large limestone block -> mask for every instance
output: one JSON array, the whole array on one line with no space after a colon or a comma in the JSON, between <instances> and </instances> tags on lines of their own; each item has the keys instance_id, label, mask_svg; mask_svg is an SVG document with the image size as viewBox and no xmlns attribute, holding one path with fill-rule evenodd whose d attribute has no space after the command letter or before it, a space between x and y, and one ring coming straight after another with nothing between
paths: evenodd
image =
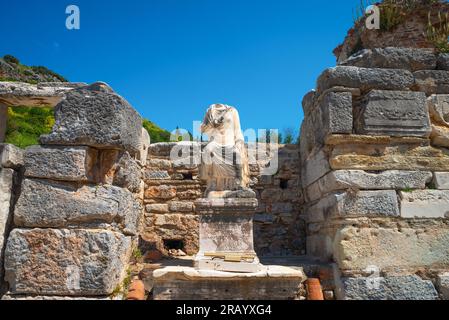
<instances>
[{"instance_id":1,"label":"large limestone block","mask_svg":"<svg viewBox=\"0 0 449 320\"><path fill-rule=\"evenodd\" d=\"M18 227L39 228L77 228L81 227L92 228L111 228L123 231L126 234L135 235L141 210L138 202L128 190L112 186L84 186L80 187L43 180L27 179L23 181L21 194L15 208L14 222Z\"/></svg>"},{"instance_id":2,"label":"large limestone block","mask_svg":"<svg viewBox=\"0 0 449 320\"><path fill-rule=\"evenodd\" d=\"M307 209L307 222L320 222L334 218L351 217L374 216L396 217L400 215L397 195L395 191L367 191L351 192L352 191L332 194L322 199L316 204Z\"/></svg>"},{"instance_id":3,"label":"large limestone block","mask_svg":"<svg viewBox=\"0 0 449 320\"><path fill-rule=\"evenodd\" d=\"M49 147L33 146L26 149L24 156L25 162L25 176L28 177L67 181L94 182L96 174L95 169L98 153L96 150L88 147Z\"/></svg>"},{"instance_id":4,"label":"large limestone block","mask_svg":"<svg viewBox=\"0 0 449 320\"><path fill-rule=\"evenodd\" d=\"M134 193L138 193L140 191L142 179L142 169L140 165L132 158L128 152L124 152L123 154L119 155L117 159L115 160L111 170L107 175L112 177L113 175L112 184L119 187L125 188Z\"/></svg>"},{"instance_id":5,"label":"large limestone block","mask_svg":"<svg viewBox=\"0 0 449 320\"><path fill-rule=\"evenodd\" d=\"M149 146L149 154L150 158L155 157L170 157L171 150L178 144L175 142L169 142L171 143L165 142L161 142L163 143L154 143Z\"/></svg>"},{"instance_id":6,"label":"large limestone block","mask_svg":"<svg viewBox=\"0 0 449 320\"><path fill-rule=\"evenodd\" d=\"M431 190L417 190L419 191L408 192L400 191L401 203L401 217L406 218L449 218L449 191Z\"/></svg>"},{"instance_id":7,"label":"large limestone block","mask_svg":"<svg viewBox=\"0 0 449 320\"><path fill-rule=\"evenodd\" d=\"M421 92L387 91L373 90L366 95L359 106L356 109L356 118L355 125L357 133L372 135L411 136L426 137L430 135L431 130L429 116L426 103L426 95Z\"/></svg>"},{"instance_id":8,"label":"large limestone block","mask_svg":"<svg viewBox=\"0 0 449 320\"><path fill-rule=\"evenodd\" d=\"M138 159L140 161L141 165L145 166L147 162L148 155L149 149L150 144L151 146L151 138L148 132L145 128L142 128L142 143L141 148Z\"/></svg>"},{"instance_id":9,"label":"large limestone block","mask_svg":"<svg viewBox=\"0 0 449 320\"><path fill-rule=\"evenodd\" d=\"M323 149L305 159L302 166L302 172L301 177L304 188L308 186L328 173L331 169L329 162L329 157L327 153Z\"/></svg>"},{"instance_id":10,"label":"large limestone block","mask_svg":"<svg viewBox=\"0 0 449 320\"><path fill-rule=\"evenodd\" d=\"M131 238L127 237L120 233L101 230L96 231L92 230L22 229L15 229L11 232L7 245L5 255L5 278L10 286L11 294L27 294L67 296L103 296L111 294L123 279L127 262L131 249Z\"/></svg>"},{"instance_id":11,"label":"large limestone block","mask_svg":"<svg viewBox=\"0 0 449 320\"><path fill-rule=\"evenodd\" d=\"M439 274L437 278L437 287L442 299L445 300L449 300L449 273L442 273L444 274Z\"/></svg>"},{"instance_id":12,"label":"large limestone block","mask_svg":"<svg viewBox=\"0 0 449 320\"><path fill-rule=\"evenodd\" d=\"M35 107L48 106L53 107L62 100L65 93L75 88L86 85L81 83L49 83L31 84L19 82L0 82L0 103L3 103L9 106L26 106Z\"/></svg>"},{"instance_id":13,"label":"large limestone block","mask_svg":"<svg viewBox=\"0 0 449 320\"><path fill-rule=\"evenodd\" d=\"M434 184L436 189L441 190L449 190L449 172L434 172L434 178L433 182Z\"/></svg>"},{"instance_id":14,"label":"large limestone block","mask_svg":"<svg viewBox=\"0 0 449 320\"><path fill-rule=\"evenodd\" d=\"M325 90L337 86L342 86L352 88L358 88L365 92L373 89L384 90L405 90L411 87L414 83L414 79L413 75L410 71L397 69L377 69L361 68L350 66L339 66L328 69L319 77L317 85L317 91L321 93Z\"/></svg>"},{"instance_id":15,"label":"large limestone block","mask_svg":"<svg viewBox=\"0 0 449 320\"><path fill-rule=\"evenodd\" d=\"M279 266L268 266L261 271L254 273L239 273L212 271L197 270L192 268L182 267L168 267L163 269L155 270L153 274L154 280L154 300L264 300L268 299L273 300L294 300L298 298L300 288L306 277L302 269L295 269Z\"/></svg>"},{"instance_id":16,"label":"large limestone block","mask_svg":"<svg viewBox=\"0 0 449 320\"><path fill-rule=\"evenodd\" d=\"M432 131L431 135L432 145L437 146L445 147L449 147L449 95L433 95L428 98L428 106L430 115L432 122Z\"/></svg>"},{"instance_id":17,"label":"large limestone block","mask_svg":"<svg viewBox=\"0 0 449 320\"><path fill-rule=\"evenodd\" d=\"M437 64L437 59L433 49L400 48L391 47L385 48L365 49L355 54L340 64L346 66L352 66L368 68L402 69L413 71L424 70L432 70L436 68Z\"/></svg>"},{"instance_id":18,"label":"large limestone block","mask_svg":"<svg viewBox=\"0 0 449 320\"><path fill-rule=\"evenodd\" d=\"M307 115L313 110L315 106L315 102L317 98L317 94L315 90L311 90L303 97L302 104L304 114Z\"/></svg>"},{"instance_id":19,"label":"large limestone block","mask_svg":"<svg viewBox=\"0 0 449 320\"><path fill-rule=\"evenodd\" d=\"M41 143L49 145L84 145L102 149L123 149L127 151L132 155L136 155L140 152L142 144L142 120L136 110L132 108L128 102L120 96L112 91L106 84L98 83L93 85L70 91L67 93L63 101L56 106L55 111L56 122L51 133L41 137Z\"/></svg>"},{"instance_id":20,"label":"large limestone block","mask_svg":"<svg viewBox=\"0 0 449 320\"><path fill-rule=\"evenodd\" d=\"M1 144L0 142L0 165L5 168L18 169L22 167L24 165L23 150L18 148L13 145L9 144Z\"/></svg>"},{"instance_id":21,"label":"large limestone block","mask_svg":"<svg viewBox=\"0 0 449 320\"><path fill-rule=\"evenodd\" d=\"M375 266L381 270L395 268L399 269L416 268L449 268L449 253L447 245L449 238L449 229L444 223L433 223L428 225L417 226L399 225L393 228L385 228L381 226L377 226L372 228L366 227L347 226L338 231L334 240L334 258L341 270L365 270L370 266Z\"/></svg>"},{"instance_id":22,"label":"large limestone block","mask_svg":"<svg viewBox=\"0 0 449 320\"><path fill-rule=\"evenodd\" d=\"M414 73L415 79L415 84L414 88L419 91L425 92L427 95L436 94L449 94L449 71L437 70L424 70L422 71L418 71Z\"/></svg>"},{"instance_id":23,"label":"large limestone block","mask_svg":"<svg viewBox=\"0 0 449 320\"><path fill-rule=\"evenodd\" d=\"M427 184L431 182L433 176L431 172L425 171L383 171L376 173L368 172L360 170L339 170L331 172L307 188L307 194L309 201L313 201L317 200L326 194L339 190L351 189L360 190L394 190L417 189L425 189Z\"/></svg>"},{"instance_id":24,"label":"large limestone block","mask_svg":"<svg viewBox=\"0 0 449 320\"><path fill-rule=\"evenodd\" d=\"M330 134L339 134L352 133L353 123L353 115L352 96L351 92L326 92L318 100L316 109L307 116L303 122L301 130L301 139L302 147L308 155L314 148L318 148L324 144L325 137Z\"/></svg>"},{"instance_id":25,"label":"large limestone block","mask_svg":"<svg viewBox=\"0 0 449 320\"><path fill-rule=\"evenodd\" d=\"M324 126L322 129L328 133L338 134L339 133L352 133L353 122L352 103L352 92L330 92L321 99L320 105L323 115L323 122Z\"/></svg>"},{"instance_id":26,"label":"large limestone block","mask_svg":"<svg viewBox=\"0 0 449 320\"><path fill-rule=\"evenodd\" d=\"M449 171L449 157L444 150L436 148L430 146L430 141L426 139L407 137L357 136L347 136L340 135L329 137L325 143L334 146L329 159L330 166L334 170L354 170L377 171L391 170L424 171Z\"/></svg>"},{"instance_id":27,"label":"large limestone block","mask_svg":"<svg viewBox=\"0 0 449 320\"><path fill-rule=\"evenodd\" d=\"M369 277L346 278L342 278L340 284L337 289L338 294L336 298L348 300L439 300L438 294L431 280L424 280L416 275L407 275L405 276Z\"/></svg>"},{"instance_id":28,"label":"large limestone block","mask_svg":"<svg viewBox=\"0 0 449 320\"><path fill-rule=\"evenodd\" d=\"M13 191L12 191L14 179L14 172L12 169L4 168L0 168L0 277L3 273L3 264L1 263L3 260L3 249L10 223L12 222L11 220L10 209L12 201L12 197Z\"/></svg>"},{"instance_id":29,"label":"large limestone block","mask_svg":"<svg viewBox=\"0 0 449 320\"><path fill-rule=\"evenodd\" d=\"M443 53L445 54L440 54L438 58L438 62L437 67L439 70L444 70L449 71L449 53Z\"/></svg>"}]
</instances>

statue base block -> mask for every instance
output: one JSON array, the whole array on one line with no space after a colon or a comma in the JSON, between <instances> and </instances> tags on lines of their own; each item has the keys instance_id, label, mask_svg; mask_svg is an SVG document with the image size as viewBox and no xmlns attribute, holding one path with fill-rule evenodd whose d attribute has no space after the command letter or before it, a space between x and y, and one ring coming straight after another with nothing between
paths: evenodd
<instances>
[{"instance_id":1,"label":"statue base block","mask_svg":"<svg viewBox=\"0 0 449 320\"><path fill-rule=\"evenodd\" d=\"M260 272L250 273L237 273L203 270L199 270L189 267L169 267L157 270L153 272L154 282L153 296L155 300L274 300L293 300L297 299L301 285L307 278L303 271L281 266L263 266Z\"/></svg>"},{"instance_id":2,"label":"statue base block","mask_svg":"<svg viewBox=\"0 0 449 320\"><path fill-rule=\"evenodd\" d=\"M200 232L199 236L200 248L195 260L195 267L200 270L206 270L230 272L242 272L254 273L259 272L264 268L260 264L254 249L253 234L253 217L259 201L255 198L239 198L209 199L200 199L195 202L196 210L200 217ZM247 195L242 191L242 195Z\"/></svg>"}]
</instances>

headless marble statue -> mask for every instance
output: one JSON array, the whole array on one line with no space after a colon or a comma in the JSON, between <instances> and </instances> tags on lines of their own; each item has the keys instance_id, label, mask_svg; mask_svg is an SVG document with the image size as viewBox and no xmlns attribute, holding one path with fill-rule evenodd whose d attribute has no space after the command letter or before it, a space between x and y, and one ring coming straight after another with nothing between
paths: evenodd
<instances>
[{"instance_id":1,"label":"headless marble statue","mask_svg":"<svg viewBox=\"0 0 449 320\"><path fill-rule=\"evenodd\" d=\"M207 190L204 198L195 201L195 208L200 217L199 251L195 259L195 265L197 269L230 272L250 273L259 272L263 267L260 263L254 250L253 217L258 205L255 192L249 189L249 169L248 158L238 112L235 108L221 104L215 104L208 109L200 131L209 137L209 143L203 149L200 171L200 178L207 183Z\"/></svg>"},{"instance_id":2,"label":"headless marble statue","mask_svg":"<svg viewBox=\"0 0 449 320\"><path fill-rule=\"evenodd\" d=\"M200 173L200 179L207 182L207 186L206 197L213 198L228 198L233 191L246 190L249 184L249 170L247 154L245 146L243 134L241 130L239 114L235 108L221 104L214 104L209 108L207 112L201 128L202 133L209 137L209 142L203 151L202 162Z\"/></svg>"}]
</instances>

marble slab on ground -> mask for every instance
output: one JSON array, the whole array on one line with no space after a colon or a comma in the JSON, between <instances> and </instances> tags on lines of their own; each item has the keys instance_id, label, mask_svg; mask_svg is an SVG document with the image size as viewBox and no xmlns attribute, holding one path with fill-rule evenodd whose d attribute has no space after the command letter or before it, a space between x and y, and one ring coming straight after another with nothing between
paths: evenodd
<instances>
[{"instance_id":1,"label":"marble slab on ground","mask_svg":"<svg viewBox=\"0 0 449 320\"><path fill-rule=\"evenodd\" d=\"M199 270L189 267L168 267L161 269L155 270L153 274L154 280L154 289L153 294L155 300L262 300L266 299L285 300L293 300L297 298L302 284L306 279L304 271L282 266L266 266L262 271L255 273L236 273L213 271Z\"/></svg>"}]
</instances>

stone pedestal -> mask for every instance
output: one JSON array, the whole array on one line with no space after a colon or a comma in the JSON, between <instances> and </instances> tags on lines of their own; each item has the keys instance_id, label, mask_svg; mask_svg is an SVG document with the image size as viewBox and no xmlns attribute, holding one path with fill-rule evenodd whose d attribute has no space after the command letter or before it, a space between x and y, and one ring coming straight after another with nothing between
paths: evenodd
<instances>
[{"instance_id":1,"label":"stone pedestal","mask_svg":"<svg viewBox=\"0 0 449 320\"><path fill-rule=\"evenodd\" d=\"M5 141L7 126L8 111L8 107L0 102L0 143L2 143Z\"/></svg>"},{"instance_id":2,"label":"stone pedestal","mask_svg":"<svg viewBox=\"0 0 449 320\"><path fill-rule=\"evenodd\" d=\"M194 268L184 267L168 267L163 269L155 270L153 274L154 280L154 286L153 295L155 300L294 300L298 298L302 283L307 279L303 271L281 266L265 266L263 270L255 273L236 273L205 270L198 270Z\"/></svg>"},{"instance_id":3,"label":"stone pedestal","mask_svg":"<svg viewBox=\"0 0 449 320\"><path fill-rule=\"evenodd\" d=\"M195 204L196 210L200 217L200 248L195 260L195 267L200 270L211 270L229 272L252 273L263 271L263 266L260 264L254 249L253 217L259 202L254 198L217 198L215 199L199 199Z\"/></svg>"}]
</instances>

